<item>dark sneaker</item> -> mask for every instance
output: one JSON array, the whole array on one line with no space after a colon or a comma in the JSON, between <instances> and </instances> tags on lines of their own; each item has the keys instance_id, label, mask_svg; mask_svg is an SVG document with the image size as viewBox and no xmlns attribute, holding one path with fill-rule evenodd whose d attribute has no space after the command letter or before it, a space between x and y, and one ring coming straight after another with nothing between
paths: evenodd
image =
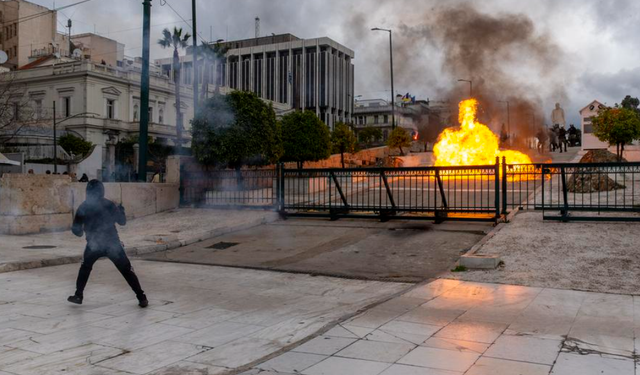
<instances>
[{"instance_id":1,"label":"dark sneaker","mask_svg":"<svg viewBox=\"0 0 640 375\"><path fill-rule=\"evenodd\" d=\"M72 303L81 305L83 301L83 297L78 297L80 296L72 295L74 296L69 296L67 300Z\"/></svg>"},{"instance_id":2,"label":"dark sneaker","mask_svg":"<svg viewBox=\"0 0 640 375\"><path fill-rule=\"evenodd\" d=\"M144 308L146 308L147 307L149 303L147 299L146 295L141 295L143 296L138 297L139 303L139 307Z\"/></svg>"}]
</instances>

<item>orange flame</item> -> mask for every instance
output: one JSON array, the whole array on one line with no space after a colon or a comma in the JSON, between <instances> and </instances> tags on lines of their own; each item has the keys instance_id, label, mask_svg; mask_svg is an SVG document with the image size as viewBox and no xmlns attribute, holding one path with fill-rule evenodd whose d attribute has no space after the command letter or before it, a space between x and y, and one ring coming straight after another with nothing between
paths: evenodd
<instances>
[{"instance_id":1,"label":"orange flame","mask_svg":"<svg viewBox=\"0 0 640 375\"><path fill-rule=\"evenodd\" d=\"M478 103L476 99L470 99L461 102L459 106L459 116L460 128L446 128L440 135L438 141L433 150L436 158L435 166L469 166L492 165L496 163L496 157L505 157L508 164L531 164L531 159L526 154L516 151L509 150L501 151L499 145L499 138L485 125L477 122L476 117Z\"/></svg>"}]
</instances>

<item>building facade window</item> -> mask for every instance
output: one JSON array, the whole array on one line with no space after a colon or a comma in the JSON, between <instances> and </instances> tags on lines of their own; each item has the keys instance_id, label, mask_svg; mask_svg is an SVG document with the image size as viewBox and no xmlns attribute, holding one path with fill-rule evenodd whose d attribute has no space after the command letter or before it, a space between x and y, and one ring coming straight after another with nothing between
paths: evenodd
<instances>
[{"instance_id":1,"label":"building facade window","mask_svg":"<svg viewBox=\"0 0 640 375\"><path fill-rule=\"evenodd\" d=\"M388 115L384 115L384 122L385 124L389 122L389 117Z\"/></svg>"},{"instance_id":2,"label":"building facade window","mask_svg":"<svg viewBox=\"0 0 640 375\"><path fill-rule=\"evenodd\" d=\"M63 108L63 113L64 117L70 117L71 115L71 97L63 97L62 100Z\"/></svg>"},{"instance_id":3,"label":"building facade window","mask_svg":"<svg viewBox=\"0 0 640 375\"><path fill-rule=\"evenodd\" d=\"M43 115L42 113L43 107L43 103L42 99L38 99L34 101L35 103L35 118L39 120L40 119L41 119Z\"/></svg>"},{"instance_id":4,"label":"building facade window","mask_svg":"<svg viewBox=\"0 0 640 375\"><path fill-rule=\"evenodd\" d=\"M153 119L153 113L154 115L153 107L150 106L148 109L149 122L154 122Z\"/></svg>"},{"instance_id":5,"label":"building facade window","mask_svg":"<svg viewBox=\"0 0 640 375\"><path fill-rule=\"evenodd\" d=\"M374 124L378 124L379 122L379 117L380 116L376 115L374 117Z\"/></svg>"},{"instance_id":6,"label":"building facade window","mask_svg":"<svg viewBox=\"0 0 640 375\"><path fill-rule=\"evenodd\" d=\"M116 117L116 101L113 99L107 99L107 118L110 119L115 119Z\"/></svg>"},{"instance_id":7,"label":"building facade window","mask_svg":"<svg viewBox=\"0 0 640 375\"><path fill-rule=\"evenodd\" d=\"M136 122L139 120L139 107L136 103L134 106L133 115L133 121Z\"/></svg>"},{"instance_id":8,"label":"building facade window","mask_svg":"<svg viewBox=\"0 0 640 375\"><path fill-rule=\"evenodd\" d=\"M159 111L158 123L163 124L164 122L164 111L165 110L161 109Z\"/></svg>"},{"instance_id":9,"label":"building facade window","mask_svg":"<svg viewBox=\"0 0 640 375\"><path fill-rule=\"evenodd\" d=\"M386 141L387 141L389 136L389 132L388 130L384 130L383 133L383 140Z\"/></svg>"}]
</instances>

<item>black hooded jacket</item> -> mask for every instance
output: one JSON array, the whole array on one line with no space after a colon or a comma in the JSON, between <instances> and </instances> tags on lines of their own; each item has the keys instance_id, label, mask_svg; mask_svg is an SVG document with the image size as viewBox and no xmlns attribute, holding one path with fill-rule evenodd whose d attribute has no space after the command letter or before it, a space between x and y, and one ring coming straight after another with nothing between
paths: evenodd
<instances>
[{"instance_id":1,"label":"black hooded jacket","mask_svg":"<svg viewBox=\"0 0 640 375\"><path fill-rule=\"evenodd\" d=\"M72 232L80 238L86 232L86 237L89 248L97 250L111 248L115 246L120 246L120 241L115 224L117 223L122 226L126 224L126 215L122 206L118 207L111 201L104 198L104 186L99 180L92 180L87 184L86 193L86 200L80 206L76 214L72 228Z\"/></svg>"}]
</instances>

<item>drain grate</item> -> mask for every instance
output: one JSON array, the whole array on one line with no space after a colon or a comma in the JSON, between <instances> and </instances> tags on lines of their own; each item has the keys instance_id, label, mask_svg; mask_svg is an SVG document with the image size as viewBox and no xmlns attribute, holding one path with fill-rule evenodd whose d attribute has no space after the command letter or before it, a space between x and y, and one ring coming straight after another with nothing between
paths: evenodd
<instances>
[{"instance_id":1,"label":"drain grate","mask_svg":"<svg viewBox=\"0 0 640 375\"><path fill-rule=\"evenodd\" d=\"M210 249L223 250L239 245L239 243L229 242L220 242L213 245L206 247Z\"/></svg>"},{"instance_id":2,"label":"drain grate","mask_svg":"<svg viewBox=\"0 0 640 375\"><path fill-rule=\"evenodd\" d=\"M22 248L24 249L35 250L39 250L52 249L57 248L57 246L43 245L36 245L32 246L27 246Z\"/></svg>"}]
</instances>

